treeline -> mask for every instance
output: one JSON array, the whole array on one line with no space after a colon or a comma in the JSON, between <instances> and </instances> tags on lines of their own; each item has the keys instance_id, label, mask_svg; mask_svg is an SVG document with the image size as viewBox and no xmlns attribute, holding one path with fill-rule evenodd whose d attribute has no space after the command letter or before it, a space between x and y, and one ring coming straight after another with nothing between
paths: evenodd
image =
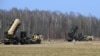
<instances>
[{"instance_id":1,"label":"treeline","mask_svg":"<svg viewBox=\"0 0 100 56\"><path fill-rule=\"evenodd\" d=\"M84 35L92 35L96 37L100 37L100 19L96 17L91 15L89 16L85 16L79 13L77 13L77 14L73 12L67 13L62 13L58 11L53 11L55 12L50 11L38 10L37 9L35 10L21 9L13 8L10 10L9 11L0 9L0 38L3 39L4 37L4 33L10 25L15 18L19 18L21 21L21 25L17 32L22 31L27 31L28 36L32 35L33 34L40 33L38 34L43 34L45 37L46 40L47 38L54 39L65 39L66 41L67 35L67 34L70 30L71 27L77 25L78 27L78 32L76 33L82 33Z\"/></svg>"}]
</instances>

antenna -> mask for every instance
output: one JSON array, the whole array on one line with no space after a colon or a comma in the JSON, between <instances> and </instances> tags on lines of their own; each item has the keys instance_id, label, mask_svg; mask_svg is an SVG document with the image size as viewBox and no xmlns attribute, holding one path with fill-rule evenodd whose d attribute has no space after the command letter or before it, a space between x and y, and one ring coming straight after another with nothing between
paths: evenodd
<instances>
[{"instance_id":1,"label":"antenna","mask_svg":"<svg viewBox=\"0 0 100 56\"><path fill-rule=\"evenodd\" d=\"M0 22L0 30L2 28L1 23L1 19Z\"/></svg>"},{"instance_id":2,"label":"antenna","mask_svg":"<svg viewBox=\"0 0 100 56\"><path fill-rule=\"evenodd\" d=\"M25 24L23 20L22 31L26 30L25 29L25 26L24 28Z\"/></svg>"}]
</instances>

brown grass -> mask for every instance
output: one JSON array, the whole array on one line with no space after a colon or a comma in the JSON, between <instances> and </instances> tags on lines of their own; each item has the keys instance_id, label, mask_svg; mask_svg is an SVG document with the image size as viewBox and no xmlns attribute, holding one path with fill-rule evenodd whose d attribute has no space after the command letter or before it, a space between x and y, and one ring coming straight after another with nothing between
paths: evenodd
<instances>
[{"instance_id":1,"label":"brown grass","mask_svg":"<svg viewBox=\"0 0 100 56\"><path fill-rule=\"evenodd\" d=\"M5 45L1 44L0 47L0 56L100 56L100 42L99 41L95 41L89 42L91 41L85 42L76 42L76 43L61 41L52 41L51 44L48 44L47 40L46 42L45 40L42 44L38 44L28 45Z\"/></svg>"}]
</instances>

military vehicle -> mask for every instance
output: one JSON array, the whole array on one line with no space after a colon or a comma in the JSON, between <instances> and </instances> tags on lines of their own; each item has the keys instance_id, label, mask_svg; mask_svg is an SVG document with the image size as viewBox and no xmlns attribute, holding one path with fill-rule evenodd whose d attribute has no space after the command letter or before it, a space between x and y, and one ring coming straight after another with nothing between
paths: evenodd
<instances>
[{"instance_id":1,"label":"military vehicle","mask_svg":"<svg viewBox=\"0 0 100 56\"><path fill-rule=\"evenodd\" d=\"M67 40L69 41L76 40L76 33L78 29L78 26L73 26L68 34L68 36Z\"/></svg>"},{"instance_id":2,"label":"military vehicle","mask_svg":"<svg viewBox=\"0 0 100 56\"><path fill-rule=\"evenodd\" d=\"M40 44L43 36L39 34L37 34L33 36L29 37L27 36L27 32L25 31L18 32L20 33L20 37L18 36L17 36L16 32L18 29L21 23L19 19L15 19L10 26L7 31L4 32L5 37L3 42L5 43L3 44Z\"/></svg>"},{"instance_id":3,"label":"military vehicle","mask_svg":"<svg viewBox=\"0 0 100 56\"><path fill-rule=\"evenodd\" d=\"M94 40L94 37L91 35L84 36L82 33L77 34L78 28L78 26L73 26L68 34L68 36L67 40L70 41L76 40L77 41L90 41Z\"/></svg>"},{"instance_id":4,"label":"military vehicle","mask_svg":"<svg viewBox=\"0 0 100 56\"><path fill-rule=\"evenodd\" d=\"M15 34L16 34L16 32L20 25L20 20L19 19L15 19L10 26L7 31L4 32L5 37L4 42L4 44L18 44L20 40L19 39Z\"/></svg>"}]
</instances>

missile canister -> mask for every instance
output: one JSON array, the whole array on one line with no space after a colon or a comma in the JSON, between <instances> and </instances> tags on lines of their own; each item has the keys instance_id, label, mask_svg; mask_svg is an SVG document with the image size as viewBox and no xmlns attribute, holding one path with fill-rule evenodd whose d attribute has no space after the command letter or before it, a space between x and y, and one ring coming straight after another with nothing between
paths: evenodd
<instances>
[{"instance_id":1,"label":"missile canister","mask_svg":"<svg viewBox=\"0 0 100 56\"><path fill-rule=\"evenodd\" d=\"M19 19L15 19L15 20L10 28L9 27L8 33L9 35L13 35L14 31L19 24L20 24L20 20Z\"/></svg>"}]
</instances>

